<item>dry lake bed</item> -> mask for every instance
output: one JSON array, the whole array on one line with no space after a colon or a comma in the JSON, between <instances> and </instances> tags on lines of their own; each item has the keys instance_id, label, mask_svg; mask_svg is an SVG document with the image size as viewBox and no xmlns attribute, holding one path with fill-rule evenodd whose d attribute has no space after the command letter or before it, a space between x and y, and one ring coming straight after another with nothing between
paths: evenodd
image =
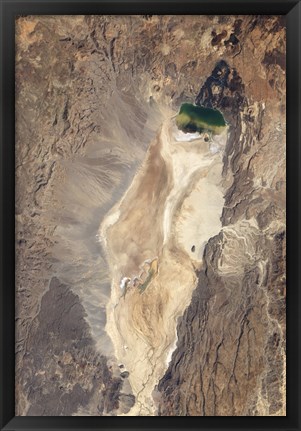
<instances>
[{"instance_id":1,"label":"dry lake bed","mask_svg":"<svg viewBox=\"0 0 301 431\"><path fill-rule=\"evenodd\" d=\"M286 139L285 23L282 16L92 16L24 16L16 20L16 415L26 416L282 416L286 414L285 310L286 290L286 170L285 143Z\"/></svg>"}]
</instances>

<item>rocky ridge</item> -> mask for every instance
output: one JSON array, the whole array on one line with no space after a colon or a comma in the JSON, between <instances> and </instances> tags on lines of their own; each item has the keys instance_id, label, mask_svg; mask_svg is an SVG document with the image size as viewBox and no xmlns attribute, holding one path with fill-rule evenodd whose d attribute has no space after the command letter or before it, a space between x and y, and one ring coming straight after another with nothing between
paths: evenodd
<instances>
[{"instance_id":1,"label":"rocky ridge","mask_svg":"<svg viewBox=\"0 0 301 431\"><path fill-rule=\"evenodd\" d=\"M110 282L101 246L96 237L98 226L107 211L119 200L130 183L160 122L156 104L169 105L175 110L185 101L200 103L221 109L230 129L223 164L224 185L226 190L221 232L205 246L204 267L197 272L198 283L190 305L179 322L177 332L178 342L167 371L158 384L156 395L159 415L268 415L285 414L285 54L285 24L282 17L254 16L179 17L175 16L119 17L94 16L82 17L45 17L20 17L17 22L16 87L16 307L16 410L18 415L53 414L123 414L134 402L131 389L112 358L112 347L104 331L106 319L105 308L110 292ZM73 322L74 338L67 337L70 324L63 317L69 303L82 317L77 325ZM64 299L60 313L45 313L52 300L59 304ZM86 340L80 352L73 345L81 339ZM62 372L57 361L66 361L66 371ZM45 354L40 361L36 353L40 348ZM84 375L80 370L83 361L87 364ZM54 399L56 393L61 393L59 405ZM215 67L224 68L225 73L220 75ZM58 358L46 354L54 350ZM103 393L99 396L97 391L103 384ZM55 338L40 335L56 333Z\"/></svg>"},{"instance_id":2,"label":"rocky ridge","mask_svg":"<svg viewBox=\"0 0 301 431\"><path fill-rule=\"evenodd\" d=\"M174 353L168 371L160 382L158 388L162 395L159 410L159 415L219 415L223 416L250 415L285 415L285 237L285 196L283 172L284 139L280 137L281 129L269 130L268 118L274 118L273 107L268 103L256 103L252 106L246 95L244 81L234 68L230 69L225 61L220 61L202 87L196 99L197 104L221 109L230 125L229 137L224 159L224 176L233 175L233 181L226 194L222 220L223 228L219 235L209 240L204 254L205 268L198 273L199 282L190 305L179 323L177 348ZM265 154L275 154L275 161L270 160L267 167ZM265 173L261 169L261 160L266 169ZM267 63L263 60L261 67Z\"/></svg>"}]
</instances>

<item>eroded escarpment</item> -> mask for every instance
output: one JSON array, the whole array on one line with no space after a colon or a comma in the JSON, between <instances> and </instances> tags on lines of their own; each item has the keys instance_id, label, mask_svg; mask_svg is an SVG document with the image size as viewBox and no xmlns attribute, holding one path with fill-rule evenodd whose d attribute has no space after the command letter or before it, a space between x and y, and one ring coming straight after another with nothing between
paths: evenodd
<instances>
[{"instance_id":1,"label":"eroded escarpment","mask_svg":"<svg viewBox=\"0 0 301 431\"><path fill-rule=\"evenodd\" d=\"M131 414L194 415L272 415L285 413L285 108L285 23L282 16L154 16L36 16L18 17L16 24L16 414L108 415ZM184 102L219 109L228 124L228 138L206 140L174 132L168 127ZM52 304L57 305L51 313L47 312ZM136 336L130 341L131 328Z\"/></svg>"},{"instance_id":2,"label":"eroded escarpment","mask_svg":"<svg viewBox=\"0 0 301 431\"><path fill-rule=\"evenodd\" d=\"M204 255L204 269L198 273L198 284L191 302L178 327L178 343L168 369L158 386L161 396L159 415L285 415L285 409L285 258L285 192L282 187L284 163L282 156L284 149L284 139L281 126L269 129L268 120L277 115L278 105L274 111L270 103L267 112L265 103L250 103L243 80L235 69L229 67L224 60L218 64L198 95L196 102L207 106L221 108L229 124L229 138L225 152L223 173L225 178L232 172L234 180L225 195L225 204L221 220L223 226L220 233L207 243ZM265 159L271 151L270 160ZM194 342L191 349L191 338Z\"/></svg>"}]
</instances>

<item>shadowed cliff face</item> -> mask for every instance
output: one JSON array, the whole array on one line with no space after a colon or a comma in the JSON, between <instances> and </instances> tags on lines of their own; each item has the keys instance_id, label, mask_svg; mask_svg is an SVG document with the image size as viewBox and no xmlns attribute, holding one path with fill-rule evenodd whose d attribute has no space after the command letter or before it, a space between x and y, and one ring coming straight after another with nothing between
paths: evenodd
<instances>
[{"instance_id":1,"label":"shadowed cliff face","mask_svg":"<svg viewBox=\"0 0 301 431\"><path fill-rule=\"evenodd\" d=\"M229 16L102 16L50 17L18 17L16 28L16 380L16 415L121 415L126 414L191 415L285 415L285 38L283 17ZM227 123L227 131L221 141L173 134L162 123L170 124L184 102L220 110ZM146 258L158 259L158 274L144 292L129 291L113 314L108 311L114 302L114 287L119 294L120 276L134 274ZM115 329L122 321L126 326L126 347L114 340ZM131 361L137 357L146 364L144 382ZM139 332L149 354L130 338L133 328ZM213 169L201 165L203 155L216 161ZM112 227L102 239L100 234L104 224ZM143 236L143 216L147 222L147 240ZM126 248L134 238L137 248ZM109 218L121 204L121 213ZM143 403L137 396L143 385ZM193 177L189 174L192 167L197 169ZM127 350L122 358L116 353ZM122 313L123 304L129 313Z\"/></svg>"}]
</instances>

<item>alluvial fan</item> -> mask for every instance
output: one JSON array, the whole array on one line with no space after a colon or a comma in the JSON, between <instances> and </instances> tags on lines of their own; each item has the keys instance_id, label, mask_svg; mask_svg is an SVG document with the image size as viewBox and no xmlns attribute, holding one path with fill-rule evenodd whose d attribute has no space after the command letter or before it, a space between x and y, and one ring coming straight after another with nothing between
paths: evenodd
<instances>
[{"instance_id":1,"label":"alluvial fan","mask_svg":"<svg viewBox=\"0 0 301 431\"><path fill-rule=\"evenodd\" d=\"M210 416L286 415L285 320L286 195L285 148L285 88L285 22L282 16L92 16L27 16L16 19L16 414L31 416L83 415Z\"/></svg>"}]
</instances>

